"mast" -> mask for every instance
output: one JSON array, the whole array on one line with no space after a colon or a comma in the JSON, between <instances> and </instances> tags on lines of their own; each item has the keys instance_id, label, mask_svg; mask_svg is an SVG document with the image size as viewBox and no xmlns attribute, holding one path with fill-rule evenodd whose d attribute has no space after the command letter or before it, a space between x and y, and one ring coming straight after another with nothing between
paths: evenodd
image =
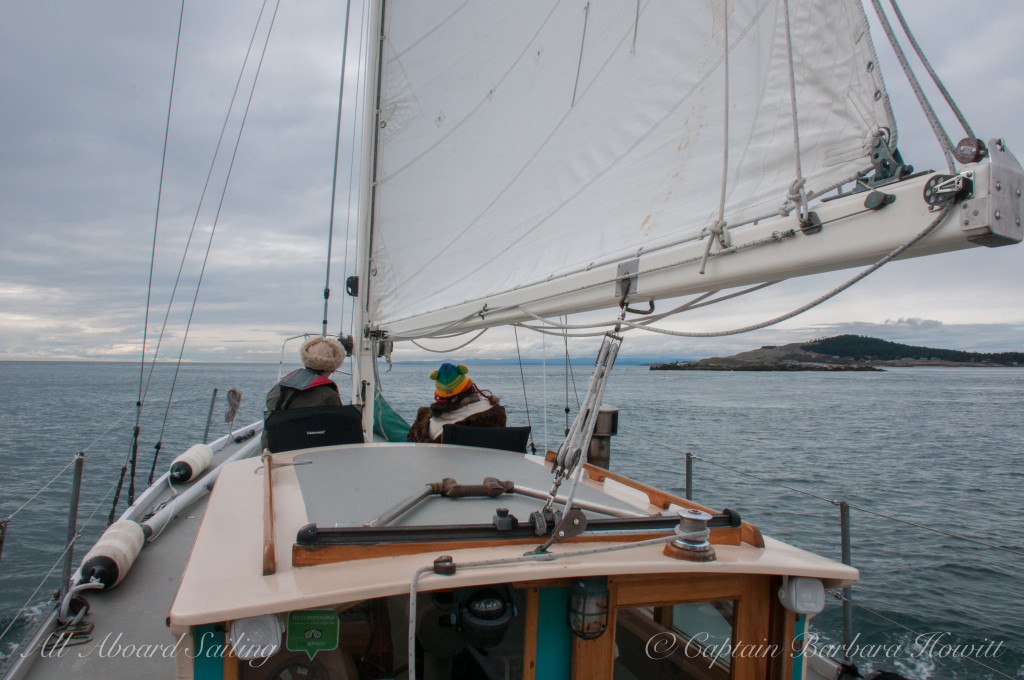
<instances>
[{"instance_id":1,"label":"mast","mask_svg":"<svg viewBox=\"0 0 1024 680\"><path fill-rule=\"evenodd\" d=\"M360 165L360 192L356 255L356 268L358 279L358 297L354 312L354 335L352 365L352 403L363 405L363 430L371 436L374 419L374 363L376 359L376 348L366 329L369 296L375 191L375 162L379 116L380 65L384 39L382 32L384 5L383 0L368 5L367 50L364 56L368 87L363 102L362 151Z\"/></svg>"}]
</instances>

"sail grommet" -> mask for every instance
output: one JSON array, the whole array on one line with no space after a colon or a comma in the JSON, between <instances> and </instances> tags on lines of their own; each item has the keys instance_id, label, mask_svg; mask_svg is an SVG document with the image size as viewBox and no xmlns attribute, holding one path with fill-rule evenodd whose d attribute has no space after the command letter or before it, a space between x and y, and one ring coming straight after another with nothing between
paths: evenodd
<instances>
[{"instance_id":1,"label":"sail grommet","mask_svg":"<svg viewBox=\"0 0 1024 680\"><path fill-rule=\"evenodd\" d=\"M683 560L697 562L710 562L716 559L715 551L709 540L710 531L707 523L713 518L710 514L694 508L678 510L679 524L675 529L676 537L664 547L664 552L667 556Z\"/></svg>"}]
</instances>

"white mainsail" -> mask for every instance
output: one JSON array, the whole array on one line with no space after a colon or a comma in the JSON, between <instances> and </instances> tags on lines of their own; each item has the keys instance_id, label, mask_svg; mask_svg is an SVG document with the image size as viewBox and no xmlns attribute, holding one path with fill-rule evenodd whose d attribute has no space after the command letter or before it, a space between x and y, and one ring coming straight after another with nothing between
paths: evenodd
<instances>
[{"instance_id":1,"label":"white mainsail","mask_svg":"<svg viewBox=\"0 0 1024 680\"><path fill-rule=\"evenodd\" d=\"M725 164L724 220L733 225L779 213L797 177L790 81L791 48L798 116L801 171L811 196L825 191L871 168L869 149L880 134L895 148L895 127L862 7L857 0L790 0L788 25L784 0L621 1L617 2L407 2L385 3L368 319L378 326L584 270L596 264L625 260L697 234L717 220ZM728 159L724 155L726 79L728 75Z\"/></svg>"}]
</instances>

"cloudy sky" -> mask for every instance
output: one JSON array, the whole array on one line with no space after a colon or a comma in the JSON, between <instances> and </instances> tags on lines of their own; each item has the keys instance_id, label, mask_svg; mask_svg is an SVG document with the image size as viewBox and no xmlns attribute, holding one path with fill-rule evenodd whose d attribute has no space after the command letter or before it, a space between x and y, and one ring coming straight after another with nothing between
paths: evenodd
<instances>
[{"instance_id":1,"label":"cloudy sky","mask_svg":"<svg viewBox=\"0 0 1024 680\"><path fill-rule=\"evenodd\" d=\"M165 126L180 4L175 1L95 0L91 3L38 0L6 5L0 37L0 359L139 359ZM250 38L258 56L275 3L270 2L256 31L262 0L192 1L186 3L158 231L148 348L158 336L190 228L197 226L159 356L177 358L214 217L219 216L185 352L187 360L274 361L284 337L319 328L322 314L338 88L345 9L341 1L281 0L223 203L220 194L257 63L250 61L198 221L197 205ZM890 265L832 301L778 327L739 337L701 341L655 336L629 337L623 354L695 357L845 332L861 333L907 343L978 350L1024 350L1024 248L978 249ZM1012 150L1024 155L1024 87L1023 4L1017 0L983 0L969 6L950 0L903 0L901 5L926 52L981 138L1003 137ZM844 272L790 281L749 299L674 323L677 328L701 331L748 325L800 306L852 276ZM874 37L900 127L900 149L916 168L943 167L942 160L883 38ZM348 328L344 287L347 213L339 207L335 220L330 329ZM511 336L494 330L458 356L515 356ZM553 341L520 332L524 354L559 353ZM342 145L337 206L348 204L346 145ZM424 357L417 348L399 348L398 359Z\"/></svg>"}]
</instances>

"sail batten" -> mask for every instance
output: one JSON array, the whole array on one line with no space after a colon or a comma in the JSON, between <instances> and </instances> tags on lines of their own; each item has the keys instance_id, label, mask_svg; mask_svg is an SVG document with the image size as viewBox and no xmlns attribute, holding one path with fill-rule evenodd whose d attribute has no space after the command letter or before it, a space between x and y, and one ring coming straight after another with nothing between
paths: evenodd
<instances>
[{"instance_id":1,"label":"sail batten","mask_svg":"<svg viewBox=\"0 0 1024 680\"><path fill-rule=\"evenodd\" d=\"M686 241L717 220L723 162L724 34L729 35L729 165L725 189L725 220L734 225L780 212L795 181L784 4L781 0L679 3L627 2L592 3L585 14L583 2L439 2L427 9L412 1L397 0L387 3L374 224L370 321L377 326L512 290ZM872 166L867 154L877 136L895 137L895 128L859 1L790 1L803 173L811 193L849 180Z\"/></svg>"}]
</instances>

